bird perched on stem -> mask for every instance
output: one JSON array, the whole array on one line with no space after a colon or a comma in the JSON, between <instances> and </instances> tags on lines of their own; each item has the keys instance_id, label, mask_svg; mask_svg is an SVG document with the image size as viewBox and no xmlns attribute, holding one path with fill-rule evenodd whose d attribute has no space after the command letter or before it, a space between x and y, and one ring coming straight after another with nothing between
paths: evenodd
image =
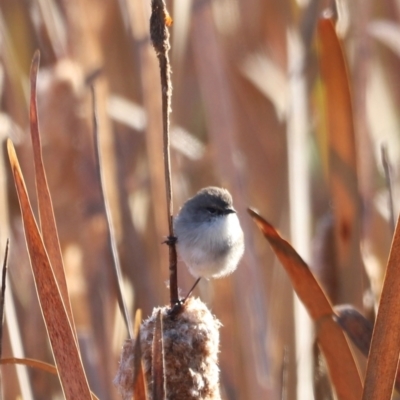
<instances>
[{"instance_id":1,"label":"bird perched on stem","mask_svg":"<svg viewBox=\"0 0 400 400\"><path fill-rule=\"evenodd\" d=\"M191 274L197 278L196 284L202 278L219 278L230 274L236 269L244 251L244 237L236 211L233 207L232 197L226 189L215 187L207 187L200 190L196 195L185 202L174 220L174 229L177 240L177 247L178 253L187 266Z\"/></svg>"}]
</instances>

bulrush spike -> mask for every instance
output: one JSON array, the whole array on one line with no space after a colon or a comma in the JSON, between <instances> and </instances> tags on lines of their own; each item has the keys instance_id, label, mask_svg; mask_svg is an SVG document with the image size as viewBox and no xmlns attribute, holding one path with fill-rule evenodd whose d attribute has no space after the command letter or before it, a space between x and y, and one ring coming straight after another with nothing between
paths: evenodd
<instances>
[{"instance_id":1,"label":"bulrush spike","mask_svg":"<svg viewBox=\"0 0 400 400\"><path fill-rule=\"evenodd\" d=\"M162 318L162 327L166 395L166 399L172 400L220 400L219 383L218 353L219 349L219 329L221 324L199 298L189 297L186 302L182 312L175 316L171 317L168 306L154 309L152 315L142 323L140 330L140 336L143 364L150 400L153 386L152 377L153 339L157 316L160 311ZM114 382L118 387L124 400L132 399L133 387L133 380L126 377L133 377L132 368L134 357L134 343L130 340L126 340L123 350L119 370Z\"/></svg>"}]
</instances>

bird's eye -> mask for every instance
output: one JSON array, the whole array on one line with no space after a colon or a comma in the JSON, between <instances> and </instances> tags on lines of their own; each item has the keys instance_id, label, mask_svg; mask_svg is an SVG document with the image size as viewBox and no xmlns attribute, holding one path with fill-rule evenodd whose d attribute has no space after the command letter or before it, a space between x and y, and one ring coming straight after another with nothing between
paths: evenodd
<instances>
[{"instance_id":1,"label":"bird's eye","mask_svg":"<svg viewBox=\"0 0 400 400\"><path fill-rule=\"evenodd\" d=\"M213 207L207 207L207 211L211 214L215 214L217 213L217 209Z\"/></svg>"}]
</instances>

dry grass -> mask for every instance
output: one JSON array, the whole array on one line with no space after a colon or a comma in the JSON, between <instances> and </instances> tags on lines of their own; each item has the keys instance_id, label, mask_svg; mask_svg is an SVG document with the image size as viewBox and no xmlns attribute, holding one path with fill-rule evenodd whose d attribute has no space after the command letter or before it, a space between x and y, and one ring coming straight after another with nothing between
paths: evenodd
<instances>
[{"instance_id":1,"label":"dry grass","mask_svg":"<svg viewBox=\"0 0 400 400\"><path fill-rule=\"evenodd\" d=\"M400 106L399 44L400 7L394 0L383 2L337 1L339 47L332 29L317 21L330 2L297 2L249 0L176 0L168 5L174 23L170 29L173 95L171 120L172 172L175 213L186 198L205 185L222 185L231 191L245 233L246 253L237 271L230 277L212 282L202 282L196 293L221 321L220 342L221 395L223 399L311 399L314 386L317 392L316 399L329 398L330 391L317 371L311 370L314 330L295 315L292 284L245 209L253 206L287 238L310 266L333 304L353 303L369 320L374 321L393 234L388 193L381 157L381 144L387 145L394 197L394 216L400 207L397 198L400 151L398 110ZM0 132L3 143L8 136L14 142L35 214L38 209L29 125L29 68L35 49L40 48L42 59L37 83L39 120L44 162L58 229L72 308L83 361L90 388L100 399L119 399L113 382L126 333L117 306L107 236L106 220L97 181L92 130L92 107L89 83L95 82L99 114L99 134L107 196L110 204L125 282L125 295L132 316L138 307L146 318L156 306L168 305L168 247L161 244L168 233L165 194L159 66L149 38L150 0L93 1L0 0ZM4 145L0 160L0 249L4 248L7 236L11 241L2 357L27 357L54 363L30 268L18 201ZM1 366L3 398L54 399L61 391L58 379L37 369L28 370L28 381L24 382L24 370ZM194 281L180 262L178 266L179 286L185 294ZM362 374L366 368L365 357L354 351Z\"/></svg>"}]
</instances>

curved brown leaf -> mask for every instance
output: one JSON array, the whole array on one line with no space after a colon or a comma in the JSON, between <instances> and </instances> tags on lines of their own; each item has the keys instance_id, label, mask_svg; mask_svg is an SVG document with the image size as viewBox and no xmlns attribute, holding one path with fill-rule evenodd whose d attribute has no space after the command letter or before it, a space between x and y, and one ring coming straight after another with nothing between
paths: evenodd
<instances>
[{"instance_id":1,"label":"curved brown leaf","mask_svg":"<svg viewBox=\"0 0 400 400\"><path fill-rule=\"evenodd\" d=\"M58 375L57 369L55 366L48 363L33 359L27 358L19 358L14 357L10 358L4 358L0 359L0 365L4 365L8 364L12 365L15 364L20 365L24 365L33 368L39 369L45 372L50 373L54 375Z\"/></svg>"},{"instance_id":2,"label":"curved brown leaf","mask_svg":"<svg viewBox=\"0 0 400 400\"><path fill-rule=\"evenodd\" d=\"M38 70L40 61L40 52L37 50L34 55L31 66L30 77L31 90L30 99L30 127L34 159L36 184L41 230L43 241L51 263L68 316L72 327L75 340L77 339L72 311L69 296L58 235L53 209L53 207L43 162L37 110L37 92L36 87Z\"/></svg>"},{"instance_id":3,"label":"curved brown leaf","mask_svg":"<svg viewBox=\"0 0 400 400\"><path fill-rule=\"evenodd\" d=\"M338 306L334 308L336 313L335 320L346 333L351 340L357 347L365 357L368 357L373 331L373 324L363 316L360 312L350 305L344 305L342 306Z\"/></svg>"},{"instance_id":4,"label":"curved brown leaf","mask_svg":"<svg viewBox=\"0 0 400 400\"><path fill-rule=\"evenodd\" d=\"M134 329L135 333L134 358L134 371L133 386L134 400L148 400L147 390L147 386L144 372L142 362L141 344L140 337L140 327L142 316L141 310L137 309L135 316L135 324Z\"/></svg>"},{"instance_id":5,"label":"curved brown leaf","mask_svg":"<svg viewBox=\"0 0 400 400\"><path fill-rule=\"evenodd\" d=\"M368 357L372 339L373 329L373 324L353 307L349 305L345 305L343 306L338 306L334 308L337 315L334 318L361 352L366 357ZM396 389L400 394L400 370L398 369L396 374L395 385Z\"/></svg>"},{"instance_id":6,"label":"curved brown leaf","mask_svg":"<svg viewBox=\"0 0 400 400\"><path fill-rule=\"evenodd\" d=\"M400 258L400 224L398 219L392 244L388 262L376 320L374 328L366 372L363 400L374 400L379 398L380 400L391 399L400 353L400 276L399 272Z\"/></svg>"},{"instance_id":7,"label":"curved brown leaf","mask_svg":"<svg viewBox=\"0 0 400 400\"><path fill-rule=\"evenodd\" d=\"M270 244L279 260L285 268L291 280L293 286L297 294L307 309L311 317L315 321L322 317L333 314L333 310L330 303L319 284L314 277L307 265L289 243L280 236L274 228L257 213L249 208L248 210L251 216Z\"/></svg>"},{"instance_id":8,"label":"curved brown leaf","mask_svg":"<svg viewBox=\"0 0 400 400\"><path fill-rule=\"evenodd\" d=\"M359 400L362 393L362 386L360 377L352 354L343 332L332 318L334 312L328 299L307 265L289 243L280 236L274 227L253 210L247 210L269 243L288 274L294 289L317 326L317 339L326 360L331 378L337 394L338 398Z\"/></svg>"},{"instance_id":9,"label":"curved brown leaf","mask_svg":"<svg viewBox=\"0 0 400 400\"><path fill-rule=\"evenodd\" d=\"M159 310L157 316L154 331L152 353L152 369L153 391L153 400L162 400L166 399L165 379L164 356L162 317L161 310Z\"/></svg>"},{"instance_id":10,"label":"curved brown leaf","mask_svg":"<svg viewBox=\"0 0 400 400\"><path fill-rule=\"evenodd\" d=\"M2 272L1 276L2 276L1 282L0 297L0 360L2 356L3 331L4 313L5 294L6 286L7 265L8 265L9 242L9 239L7 239L4 258L3 263Z\"/></svg>"},{"instance_id":11,"label":"curved brown leaf","mask_svg":"<svg viewBox=\"0 0 400 400\"><path fill-rule=\"evenodd\" d=\"M63 391L66 399L76 400L91 399L91 395L71 325L48 256L32 211L19 163L12 142L8 140L7 145L8 153L19 200L26 240L37 292L41 308Z\"/></svg>"},{"instance_id":12,"label":"curved brown leaf","mask_svg":"<svg viewBox=\"0 0 400 400\"><path fill-rule=\"evenodd\" d=\"M58 375L57 368L53 365L39 360L27 358L22 358L12 357L10 358L4 358L0 359L0 365L23 365L43 371L54 375ZM92 400L98 400L98 397L92 392Z\"/></svg>"},{"instance_id":13,"label":"curved brown leaf","mask_svg":"<svg viewBox=\"0 0 400 400\"><path fill-rule=\"evenodd\" d=\"M342 329L334 320L331 316L327 316L316 321L316 328L317 340L327 363L331 379L338 399L343 400L350 399L359 400L362 393L362 383L361 378L351 351Z\"/></svg>"},{"instance_id":14,"label":"curved brown leaf","mask_svg":"<svg viewBox=\"0 0 400 400\"><path fill-rule=\"evenodd\" d=\"M337 269L339 277L337 299L341 303L350 303L361 307L364 287L363 271L359 247L360 239L360 198L358 190L357 163L355 136L351 95L345 59L340 42L337 36L333 22L327 18L322 18L318 23L318 55L321 74L324 90L324 97L329 150L329 183L331 196L333 201L334 229L337 265Z\"/></svg>"}]
</instances>

